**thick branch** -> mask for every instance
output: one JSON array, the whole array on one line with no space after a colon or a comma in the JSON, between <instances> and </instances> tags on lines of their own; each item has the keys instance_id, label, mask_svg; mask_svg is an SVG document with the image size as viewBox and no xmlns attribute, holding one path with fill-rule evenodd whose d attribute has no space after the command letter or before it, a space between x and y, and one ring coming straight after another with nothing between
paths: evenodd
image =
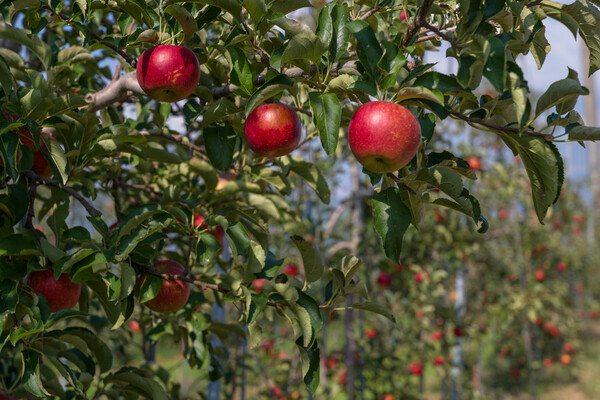
<instances>
[{"instance_id":1,"label":"thick branch","mask_svg":"<svg viewBox=\"0 0 600 400\"><path fill-rule=\"evenodd\" d=\"M546 139L547 140L551 139L552 135L530 130L526 130L522 131L520 129L516 128L505 127L493 124L481 119L477 118L472 118L465 115L456 111L452 111L451 115L466 122L471 126L478 128L478 127L474 125L479 125L493 130L512 133L521 133Z\"/></svg>"},{"instance_id":2,"label":"thick branch","mask_svg":"<svg viewBox=\"0 0 600 400\"><path fill-rule=\"evenodd\" d=\"M89 93L86 95L85 100L88 104L89 111L96 111L116 102L124 100L127 96L127 92L129 91L142 94L144 93L137 80L136 71L131 71L115 81L111 81L105 88L96 93Z\"/></svg>"},{"instance_id":3,"label":"thick branch","mask_svg":"<svg viewBox=\"0 0 600 400\"><path fill-rule=\"evenodd\" d=\"M32 171L26 171L25 174L28 177L33 181L36 181L45 185L49 186L53 186L59 188L78 200L84 207L88 213L92 216L96 217L100 217L102 213L94 207L82 196L76 191L69 187L63 184L51 179L42 177L38 175Z\"/></svg>"},{"instance_id":4,"label":"thick branch","mask_svg":"<svg viewBox=\"0 0 600 400\"><path fill-rule=\"evenodd\" d=\"M375 7L374 7L358 18L358 20L363 20L363 21L367 19L374 14L379 10L379 7L377 6Z\"/></svg>"}]
</instances>

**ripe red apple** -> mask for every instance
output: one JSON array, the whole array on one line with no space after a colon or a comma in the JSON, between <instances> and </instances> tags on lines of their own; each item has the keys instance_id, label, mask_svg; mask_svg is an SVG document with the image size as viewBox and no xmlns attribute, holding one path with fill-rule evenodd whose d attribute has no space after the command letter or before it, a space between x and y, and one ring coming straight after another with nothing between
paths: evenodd
<instances>
[{"instance_id":1,"label":"ripe red apple","mask_svg":"<svg viewBox=\"0 0 600 400\"><path fill-rule=\"evenodd\" d=\"M591 319L597 319L598 317L598 312L599 311L594 310L590 311L589 315Z\"/></svg>"},{"instance_id":2,"label":"ripe red apple","mask_svg":"<svg viewBox=\"0 0 600 400\"><path fill-rule=\"evenodd\" d=\"M574 222L579 224L585 222L585 216L582 214L578 214L574 216L573 219Z\"/></svg>"},{"instance_id":3,"label":"ripe red apple","mask_svg":"<svg viewBox=\"0 0 600 400\"><path fill-rule=\"evenodd\" d=\"M380 272L377 279L378 285L382 288L387 288L391 286L392 282L392 278L393 278L391 274L384 272Z\"/></svg>"},{"instance_id":4,"label":"ripe red apple","mask_svg":"<svg viewBox=\"0 0 600 400\"><path fill-rule=\"evenodd\" d=\"M519 378L520 374L520 370L517 368L512 368L510 371L510 375L515 379Z\"/></svg>"},{"instance_id":5,"label":"ripe red apple","mask_svg":"<svg viewBox=\"0 0 600 400\"><path fill-rule=\"evenodd\" d=\"M415 375L421 375L423 372L423 363L419 361L414 361L409 364L409 373Z\"/></svg>"},{"instance_id":6,"label":"ripe red apple","mask_svg":"<svg viewBox=\"0 0 600 400\"><path fill-rule=\"evenodd\" d=\"M78 302L81 292L82 283L72 283L68 274L61 274L58 280L55 280L51 269L31 272L26 278L25 283L31 287L35 292L44 296L50 305L52 314L64 309L73 308Z\"/></svg>"},{"instance_id":7,"label":"ripe red apple","mask_svg":"<svg viewBox=\"0 0 600 400\"><path fill-rule=\"evenodd\" d=\"M455 326L453 330L455 337L459 338L464 337L464 333L462 327L458 326Z\"/></svg>"},{"instance_id":8,"label":"ripe red apple","mask_svg":"<svg viewBox=\"0 0 600 400\"><path fill-rule=\"evenodd\" d=\"M221 245L223 249L225 245L225 232L222 226L218 226L214 229L207 232L212 235ZM208 228L203 216L197 212L194 212L194 220L193 224L195 229L199 227L203 230Z\"/></svg>"},{"instance_id":9,"label":"ripe red apple","mask_svg":"<svg viewBox=\"0 0 600 400\"><path fill-rule=\"evenodd\" d=\"M409 110L402 106L394 103L378 101L373 101L362 105L353 116L348 129L348 138L350 147L357 160L370 171L378 173L387 173L396 171L408 164L416 154L421 142L421 130L419 122Z\"/></svg>"},{"instance_id":10,"label":"ripe red apple","mask_svg":"<svg viewBox=\"0 0 600 400\"><path fill-rule=\"evenodd\" d=\"M332 357L326 359L325 364L326 365L328 369L334 369L338 364L339 363L337 359Z\"/></svg>"},{"instance_id":11,"label":"ripe red apple","mask_svg":"<svg viewBox=\"0 0 600 400\"><path fill-rule=\"evenodd\" d=\"M402 20L406 20L408 18L408 14L404 9L400 14L399 19Z\"/></svg>"},{"instance_id":12,"label":"ripe red apple","mask_svg":"<svg viewBox=\"0 0 600 400\"><path fill-rule=\"evenodd\" d=\"M442 356L436 356L433 361L433 365L444 365L445 361L444 357Z\"/></svg>"},{"instance_id":13,"label":"ripe red apple","mask_svg":"<svg viewBox=\"0 0 600 400\"><path fill-rule=\"evenodd\" d=\"M561 229L562 227L562 222L557 220L558 221L554 221L553 226L556 229Z\"/></svg>"},{"instance_id":14,"label":"ripe red apple","mask_svg":"<svg viewBox=\"0 0 600 400\"><path fill-rule=\"evenodd\" d=\"M499 219L502 220L506 220L508 217L508 211L504 209L501 209L499 212Z\"/></svg>"},{"instance_id":15,"label":"ripe red apple","mask_svg":"<svg viewBox=\"0 0 600 400\"><path fill-rule=\"evenodd\" d=\"M132 320L129 325L130 330L134 333L138 333L141 332L141 329L138 321L136 320Z\"/></svg>"},{"instance_id":16,"label":"ripe red apple","mask_svg":"<svg viewBox=\"0 0 600 400\"><path fill-rule=\"evenodd\" d=\"M421 319L422 318L424 314L423 310L419 308L420 309L417 309L415 314L417 319Z\"/></svg>"},{"instance_id":17,"label":"ripe red apple","mask_svg":"<svg viewBox=\"0 0 600 400\"><path fill-rule=\"evenodd\" d=\"M575 291L580 294L583 293L584 289L584 287L583 283L579 282L575 284Z\"/></svg>"},{"instance_id":18,"label":"ripe red apple","mask_svg":"<svg viewBox=\"0 0 600 400\"><path fill-rule=\"evenodd\" d=\"M439 330L435 330L437 331L432 332L431 336L432 340L436 340L434 341L441 340L443 337L443 332Z\"/></svg>"},{"instance_id":19,"label":"ripe red apple","mask_svg":"<svg viewBox=\"0 0 600 400\"><path fill-rule=\"evenodd\" d=\"M138 61L136 71L137 75L137 79L143 91L150 97L156 100L168 102L176 102L186 98L193 92L199 82L200 74L200 66L196 55L189 49L181 46L167 45L160 45L143 52Z\"/></svg>"},{"instance_id":20,"label":"ripe red apple","mask_svg":"<svg viewBox=\"0 0 600 400\"><path fill-rule=\"evenodd\" d=\"M415 282L419 284L423 282L424 280L424 278L422 274L418 272L414 274Z\"/></svg>"},{"instance_id":21,"label":"ripe red apple","mask_svg":"<svg viewBox=\"0 0 600 400\"><path fill-rule=\"evenodd\" d=\"M481 169L481 157L474 156L470 156L467 158L467 162L469 165L470 169L474 170L475 171L480 171Z\"/></svg>"},{"instance_id":22,"label":"ripe red apple","mask_svg":"<svg viewBox=\"0 0 600 400\"><path fill-rule=\"evenodd\" d=\"M261 293L263 288L267 285L268 281L265 279L255 279L252 283L256 293Z\"/></svg>"},{"instance_id":23,"label":"ripe red apple","mask_svg":"<svg viewBox=\"0 0 600 400\"><path fill-rule=\"evenodd\" d=\"M567 365L571 364L571 356L568 354L562 354L559 359L560 363L564 364L562 365Z\"/></svg>"},{"instance_id":24,"label":"ripe red apple","mask_svg":"<svg viewBox=\"0 0 600 400\"><path fill-rule=\"evenodd\" d=\"M53 175L52 170L48 162L44 156L41 150L35 150L35 144L32 133L27 128L23 127L19 129L18 135L21 143L22 143L33 152L33 165L31 170L42 177L49 178ZM50 140L57 142L51 133L43 131L40 134L40 147L47 150L47 141ZM0 166L4 166L4 160L0 157ZM17 148L17 158L19 158L20 151Z\"/></svg>"},{"instance_id":25,"label":"ripe red apple","mask_svg":"<svg viewBox=\"0 0 600 400\"><path fill-rule=\"evenodd\" d=\"M345 370L343 370L338 373L338 383L341 385L346 385L347 383L347 371Z\"/></svg>"},{"instance_id":26,"label":"ripe red apple","mask_svg":"<svg viewBox=\"0 0 600 400\"><path fill-rule=\"evenodd\" d=\"M536 280L539 282L543 282L544 281L546 276L544 271L540 269L536 270L534 275Z\"/></svg>"},{"instance_id":27,"label":"ripe red apple","mask_svg":"<svg viewBox=\"0 0 600 400\"><path fill-rule=\"evenodd\" d=\"M365 334L368 338L372 340L373 339L377 336L377 332L373 329L372 328L369 328L365 329Z\"/></svg>"},{"instance_id":28,"label":"ripe red apple","mask_svg":"<svg viewBox=\"0 0 600 400\"><path fill-rule=\"evenodd\" d=\"M442 223L445 221L445 217L437 210L435 210L434 213L434 219L436 223Z\"/></svg>"},{"instance_id":29,"label":"ripe red apple","mask_svg":"<svg viewBox=\"0 0 600 400\"><path fill-rule=\"evenodd\" d=\"M294 150L298 145L301 138L302 126L298 115L288 105L277 103L271 104L264 104L254 109L247 117L244 128L245 139L252 150L257 154L261 156L270 158L283 156L288 154Z\"/></svg>"},{"instance_id":30,"label":"ripe red apple","mask_svg":"<svg viewBox=\"0 0 600 400\"><path fill-rule=\"evenodd\" d=\"M287 275L293 277L297 275L298 275L299 269L295 264L290 263L285 266L283 272Z\"/></svg>"},{"instance_id":31,"label":"ripe red apple","mask_svg":"<svg viewBox=\"0 0 600 400\"><path fill-rule=\"evenodd\" d=\"M550 358L546 358L543 360L543 364L546 368L550 368L554 363L554 361Z\"/></svg>"},{"instance_id":32,"label":"ripe red apple","mask_svg":"<svg viewBox=\"0 0 600 400\"><path fill-rule=\"evenodd\" d=\"M156 312L163 313L176 311L184 307L187 302L190 295L190 283L179 280L164 280L158 294L152 299L144 303L147 307ZM179 275L185 273L185 268L177 262L170 260L162 260L154 263L154 268L160 272L167 275Z\"/></svg>"},{"instance_id":33,"label":"ripe red apple","mask_svg":"<svg viewBox=\"0 0 600 400\"><path fill-rule=\"evenodd\" d=\"M387 393L382 396L381 400L395 400L395 398L393 394Z\"/></svg>"},{"instance_id":34,"label":"ripe red apple","mask_svg":"<svg viewBox=\"0 0 600 400\"><path fill-rule=\"evenodd\" d=\"M567 268L567 267L566 263L561 261L557 265L557 270L560 272L565 272Z\"/></svg>"},{"instance_id":35,"label":"ripe red apple","mask_svg":"<svg viewBox=\"0 0 600 400\"><path fill-rule=\"evenodd\" d=\"M567 341L564 345L564 351L567 353L573 353L575 351L575 347L572 343L568 342Z\"/></svg>"},{"instance_id":36,"label":"ripe red apple","mask_svg":"<svg viewBox=\"0 0 600 400\"><path fill-rule=\"evenodd\" d=\"M279 398L280 397L284 394L283 393L282 389L277 386L274 386L271 390L272 395Z\"/></svg>"}]
</instances>

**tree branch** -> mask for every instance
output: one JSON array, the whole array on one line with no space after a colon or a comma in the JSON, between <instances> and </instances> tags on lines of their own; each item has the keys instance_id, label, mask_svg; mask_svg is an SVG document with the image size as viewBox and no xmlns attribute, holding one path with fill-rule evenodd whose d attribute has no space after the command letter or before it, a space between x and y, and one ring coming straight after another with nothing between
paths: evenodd
<instances>
[{"instance_id":1,"label":"tree branch","mask_svg":"<svg viewBox=\"0 0 600 400\"><path fill-rule=\"evenodd\" d=\"M127 92L129 91L141 94L144 93L138 82L136 72L132 71L124 75L115 81L111 81L105 88L95 93L88 93L85 98L85 100L88 104L88 110L93 112L108 106L116 102L124 100L127 96Z\"/></svg>"},{"instance_id":2,"label":"tree branch","mask_svg":"<svg viewBox=\"0 0 600 400\"><path fill-rule=\"evenodd\" d=\"M465 115L456 111L452 111L451 115L466 122L471 126L478 128L475 124L498 131L513 133L523 133L532 136L536 136L548 140L552 139L552 135L530 130L526 130L522 131L517 128L503 127L498 125L492 124L484 120L477 118L472 118Z\"/></svg>"},{"instance_id":3,"label":"tree branch","mask_svg":"<svg viewBox=\"0 0 600 400\"><path fill-rule=\"evenodd\" d=\"M426 23L427 23L426 19L433 4L433 0L424 0L415 18L409 22L409 27L403 38L403 46L406 47L410 44L414 36L419 32L421 27Z\"/></svg>"},{"instance_id":4,"label":"tree branch","mask_svg":"<svg viewBox=\"0 0 600 400\"><path fill-rule=\"evenodd\" d=\"M435 33L434 37L438 36L449 42L452 45L460 49L465 48L466 46L458 42L453 38L449 36L436 27L426 22L423 22L422 26ZM419 38L416 42L422 41L423 38Z\"/></svg>"},{"instance_id":5,"label":"tree branch","mask_svg":"<svg viewBox=\"0 0 600 400\"><path fill-rule=\"evenodd\" d=\"M78 200L84 207L88 213L92 216L96 217L100 217L102 213L94 207L86 199L73 189L66 185L54 180L47 178L42 177L32 171L27 171L23 173L31 179L32 183L37 182L41 183L47 186L53 186L59 188Z\"/></svg>"},{"instance_id":6,"label":"tree branch","mask_svg":"<svg viewBox=\"0 0 600 400\"><path fill-rule=\"evenodd\" d=\"M184 146L190 149L205 155L204 149L188 141L186 135L176 134L169 134L157 132L140 131L140 135L148 137L159 137L164 138Z\"/></svg>"}]
</instances>

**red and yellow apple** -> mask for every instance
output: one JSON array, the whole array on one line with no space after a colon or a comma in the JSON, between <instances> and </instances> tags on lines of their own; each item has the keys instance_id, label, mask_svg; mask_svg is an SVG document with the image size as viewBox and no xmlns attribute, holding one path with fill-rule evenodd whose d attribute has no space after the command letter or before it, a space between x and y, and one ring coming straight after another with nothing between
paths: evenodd
<instances>
[{"instance_id":1,"label":"red and yellow apple","mask_svg":"<svg viewBox=\"0 0 600 400\"><path fill-rule=\"evenodd\" d=\"M33 271L26 278L25 283L31 287L35 292L45 297L50 306L52 314L64 309L73 308L79 300L81 292L82 284L71 282L68 274L61 274L58 280L55 279L53 270L49 269L40 271Z\"/></svg>"},{"instance_id":2,"label":"red and yellow apple","mask_svg":"<svg viewBox=\"0 0 600 400\"><path fill-rule=\"evenodd\" d=\"M194 90L197 86L200 76L200 66L197 58L193 51L185 47L172 45L162 45L144 51L138 60L136 69L137 79L143 91L150 97L156 100L167 102L176 102L187 98Z\"/></svg>"},{"instance_id":3,"label":"red and yellow apple","mask_svg":"<svg viewBox=\"0 0 600 400\"><path fill-rule=\"evenodd\" d=\"M302 126L298 115L288 105L277 103L271 104L264 104L254 109L247 117L244 128L245 139L253 152L261 156L270 158L284 156L295 150L300 141L302 132Z\"/></svg>"},{"instance_id":4,"label":"red and yellow apple","mask_svg":"<svg viewBox=\"0 0 600 400\"><path fill-rule=\"evenodd\" d=\"M286 265L285 266L283 270L284 274L293 277L299 274L299 267L294 264L290 263Z\"/></svg>"},{"instance_id":5,"label":"red and yellow apple","mask_svg":"<svg viewBox=\"0 0 600 400\"><path fill-rule=\"evenodd\" d=\"M378 173L387 173L396 171L408 164L416 154L421 143L421 128L419 122L409 110L398 104L380 101L373 101L363 105L355 112L348 129L348 139L351 150L359 162L370 171Z\"/></svg>"}]
</instances>

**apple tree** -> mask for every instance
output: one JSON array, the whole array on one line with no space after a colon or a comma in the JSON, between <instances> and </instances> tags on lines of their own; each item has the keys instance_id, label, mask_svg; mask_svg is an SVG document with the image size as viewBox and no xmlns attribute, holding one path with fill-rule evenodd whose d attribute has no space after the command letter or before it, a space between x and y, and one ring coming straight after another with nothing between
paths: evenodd
<instances>
[{"instance_id":1,"label":"apple tree","mask_svg":"<svg viewBox=\"0 0 600 400\"><path fill-rule=\"evenodd\" d=\"M599 128L586 126L574 108L579 96L590 94L572 69L534 100L517 58L532 55L540 67L551 48L545 37L545 20L554 18L583 39L590 51L590 75L600 67L599 8L584 0L565 5L548 0L464 2L405 1L211 0L184 1L98 0L17 0L0 2L0 152L2 163L0 250L0 393L41 398L190 398L166 369L154 363L157 340L168 336L179 343L188 365L202 372L208 382L226 376L227 343L242 337L251 349L263 342L273 321L287 322L294 335L291 343L302 356L301 379L313 394L320 383L320 333L326 318L347 309L365 310L394 320L403 313L370 300L358 276L371 265L351 254L360 242L361 219L358 211L350 239L341 245L309 228L311 218L300 205L308 187L324 205L338 200L330 186L339 178L356 192L369 181L369 210L378 239L376 250L395 263L401 262L403 236L410 225L420 227L436 205L466 215L474 223L461 228L486 232L485 209L468 189L477 172L449 146L432 150L432 143L444 143L443 125L455 119L496 137L524 161L537 218L541 223L561 193L564 163L553 141L597 140ZM133 326L143 331L143 363L130 364L122 351ZM444 74L425 61L427 53L443 49L458 68ZM301 275L282 273L285 258L301 260ZM337 257L329 248L350 250L346 257ZM212 389L205 383L196 391L196 398ZM365 165L361 174L352 153ZM363 207L356 195L352 209ZM493 88L482 94L482 82ZM328 169L342 171L333 177Z\"/></svg>"}]
</instances>

